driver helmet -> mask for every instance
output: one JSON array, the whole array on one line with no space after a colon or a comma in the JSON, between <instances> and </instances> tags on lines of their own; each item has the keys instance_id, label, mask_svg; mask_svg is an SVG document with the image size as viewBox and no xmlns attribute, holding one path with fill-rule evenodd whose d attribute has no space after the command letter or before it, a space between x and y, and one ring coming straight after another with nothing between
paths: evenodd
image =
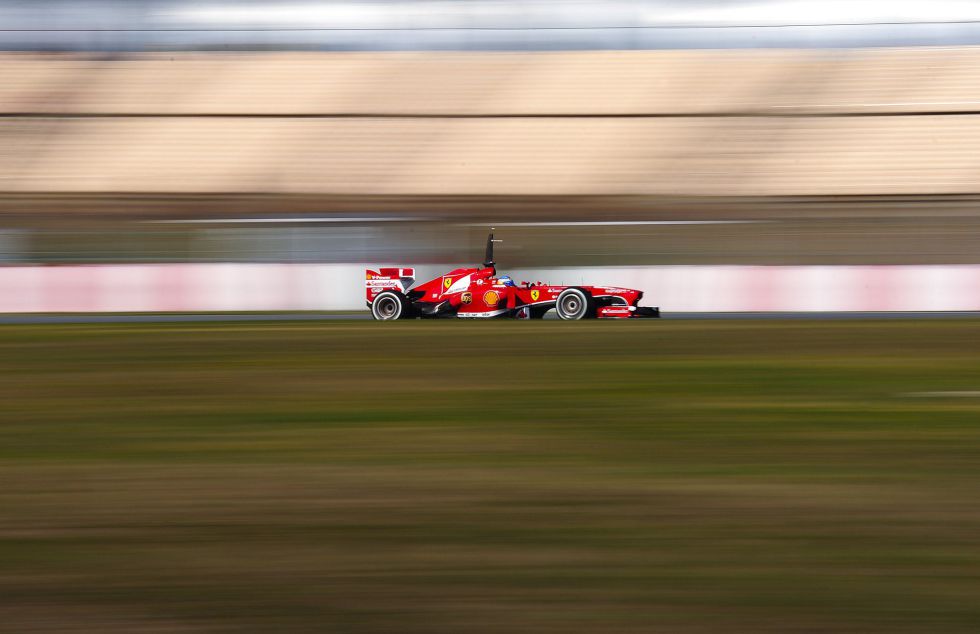
<instances>
[{"instance_id":1,"label":"driver helmet","mask_svg":"<svg viewBox=\"0 0 980 634\"><path fill-rule=\"evenodd\" d=\"M506 286L516 286L515 282L514 282L510 276L505 276L498 277L498 282Z\"/></svg>"}]
</instances>

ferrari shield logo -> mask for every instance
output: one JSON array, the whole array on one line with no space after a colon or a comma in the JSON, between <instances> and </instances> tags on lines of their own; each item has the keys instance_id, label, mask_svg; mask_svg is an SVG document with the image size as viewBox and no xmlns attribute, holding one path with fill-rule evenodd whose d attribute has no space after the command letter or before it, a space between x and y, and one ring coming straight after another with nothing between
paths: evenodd
<instances>
[{"instance_id":1,"label":"ferrari shield logo","mask_svg":"<svg viewBox=\"0 0 980 634\"><path fill-rule=\"evenodd\" d=\"M532 290L530 293L531 299L532 301L536 301L538 300L540 295L540 291L536 290Z\"/></svg>"},{"instance_id":2,"label":"ferrari shield logo","mask_svg":"<svg viewBox=\"0 0 980 634\"><path fill-rule=\"evenodd\" d=\"M470 292L464 292L461 296L461 303L464 304L470 304L472 301L472 293Z\"/></svg>"},{"instance_id":3,"label":"ferrari shield logo","mask_svg":"<svg viewBox=\"0 0 980 634\"><path fill-rule=\"evenodd\" d=\"M452 284L452 280L450 277L446 277L445 279L444 277L443 283L444 289L449 289Z\"/></svg>"},{"instance_id":4,"label":"ferrari shield logo","mask_svg":"<svg viewBox=\"0 0 980 634\"><path fill-rule=\"evenodd\" d=\"M485 293L483 297L484 303L489 307L493 307L497 305L500 299L499 295L496 291L492 291L492 290Z\"/></svg>"}]
</instances>

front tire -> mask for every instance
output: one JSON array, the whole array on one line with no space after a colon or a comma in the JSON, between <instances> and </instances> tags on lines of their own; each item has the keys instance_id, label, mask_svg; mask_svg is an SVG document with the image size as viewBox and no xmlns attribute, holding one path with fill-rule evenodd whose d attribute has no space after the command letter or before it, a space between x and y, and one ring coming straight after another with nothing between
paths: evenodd
<instances>
[{"instance_id":1,"label":"front tire","mask_svg":"<svg viewBox=\"0 0 980 634\"><path fill-rule=\"evenodd\" d=\"M408 301L402 294L391 291L384 291L376 296L371 305L371 313L375 320L389 320L404 319L408 317L409 310Z\"/></svg>"},{"instance_id":2,"label":"front tire","mask_svg":"<svg viewBox=\"0 0 980 634\"><path fill-rule=\"evenodd\" d=\"M595 301L589 293L583 289L574 287L565 290L558 296L555 307L559 318L563 320L577 320L594 317L596 313L596 306Z\"/></svg>"}]
</instances>

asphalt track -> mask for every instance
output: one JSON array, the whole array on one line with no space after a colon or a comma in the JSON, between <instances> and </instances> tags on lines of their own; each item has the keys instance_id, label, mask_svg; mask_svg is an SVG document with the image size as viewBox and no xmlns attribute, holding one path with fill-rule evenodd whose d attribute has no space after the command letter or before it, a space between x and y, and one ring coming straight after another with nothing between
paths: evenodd
<instances>
[{"instance_id":1,"label":"asphalt track","mask_svg":"<svg viewBox=\"0 0 980 634\"><path fill-rule=\"evenodd\" d=\"M246 322L305 322L351 320L370 320L369 312L355 313L196 313L138 314L16 314L0 315L0 325L57 324L108 324L165 323ZM980 318L980 311L897 311L893 312L663 312L662 319L670 320L841 320L910 319L949 319Z\"/></svg>"}]
</instances>

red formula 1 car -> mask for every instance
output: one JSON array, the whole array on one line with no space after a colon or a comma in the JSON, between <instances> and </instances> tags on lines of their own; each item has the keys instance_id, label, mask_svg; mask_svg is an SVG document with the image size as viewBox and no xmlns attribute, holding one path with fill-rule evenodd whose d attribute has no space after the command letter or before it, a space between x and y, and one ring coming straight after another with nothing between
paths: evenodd
<instances>
[{"instance_id":1,"label":"red formula 1 car","mask_svg":"<svg viewBox=\"0 0 980 634\"><path fill-rule=\"evenodd\" d=\"M493 258L494 237L492 232L487 239L485 260L481 268L464 268L456 269L425 283L414 286L414 268L383 268L378 271L366 270L366 300L374 318L378 320L449 317L472 318L487 318L506 317L522 319L540 319L552 308L563 320L577 320L585 318L626 318L659 317L659 309L637 306L643 295L642 291L617 287L593 286L557 286L539 282L516 284L507 276L498 276Z\"/></svg>"}]
</instances>

